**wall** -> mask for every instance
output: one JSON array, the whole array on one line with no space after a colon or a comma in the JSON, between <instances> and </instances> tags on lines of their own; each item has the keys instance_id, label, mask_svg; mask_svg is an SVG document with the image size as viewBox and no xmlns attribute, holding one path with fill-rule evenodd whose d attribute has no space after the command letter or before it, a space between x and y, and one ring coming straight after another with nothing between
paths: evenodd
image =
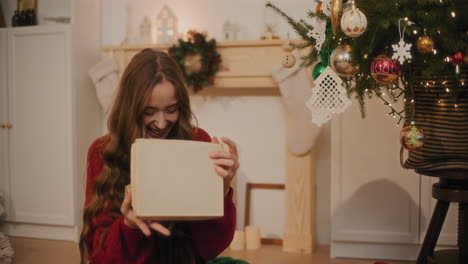
<instances>
[{"instance_id":1,"label":"wall","mask_svg":"<svg viewBox=\"0 0 468 264\"><path fill-rule=\"evenodd\" d=\"M206 130L213 136L226 136L235 140L239 145L241 167L238 174L238 228L243 228L245 189L245 182L272 183L285 183L284 152L284 106L280 97L220 97L214 98L197 96L192 99L192 104L200 126ZM240 0L236 1L206 0L193 1L185 0L173 0L169 1L145 0L132 1L120 0L102 0L102 44L107 45L117 45L125 39L130 43L138 43L138 27L144 16L149 16L153 22L164 4L168 4L179 19L181 32L190 29L207 31L210 36L223 41L222 25L227 18L238 24L240 29L239 40L256 40L263 34L264 1ZM328 244L330 239L330 130L329 125L325 125L323 132L318 141L317 168L316 216L317 242L321 244ZM284 193L280 191L269 191L257 190L252 193L252 201L251 224L261 225L263 236L281 237L284 230ZM296 0L279 0L274 2L286 12L297 19L305 17L308 9L313 9L314 1ZM278 32L283 39L289 33L294 37L290 28L282 19L277 16ZM271 20L271 16L266 17Z\"/></svg>"}]
</instances>

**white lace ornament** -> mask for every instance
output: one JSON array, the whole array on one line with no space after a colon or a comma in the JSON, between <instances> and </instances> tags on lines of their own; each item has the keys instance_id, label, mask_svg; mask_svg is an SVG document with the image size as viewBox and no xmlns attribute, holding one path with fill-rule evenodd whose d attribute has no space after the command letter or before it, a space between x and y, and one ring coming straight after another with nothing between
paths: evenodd
<instances>
[{"instance_id":1,"label":"white lace ornament","mask_svg":"<svg viewBox=\"0 0 468 264\"><path fill-rule=\"evenodd\" d=\"M330 17L331 13L332 0L323 0L322 3L322 10L323 14L324 14L329 17Z\"/></svg>"},{"instance_id":2,"label":"white lace ornament","mask_svg":"<svg viewBox=\"0 0 468 264\"><path fill-rule=\"evenodd\" d=\"M316 40L316 44L315 46L318 51L320 51L321 47L325 41L326 37L325 33L326 29L326 21L321 20L317 18L316 18L312 25L314 28L307 33L308 36L313 38Z\"/></svg>"},{"instance_id":3,"label":"white lace ornament","mask_svg":"<svg viewBox=\"0 0 468 264\"><path fill-rule=\"evenodd\" d=\"M351 100L347 96L346 90L342 84L342 79L328 66L315 81L316 86L312 90L312 96L306 103L307 107L312 111L312 122L320 126L329 121L333 116L335 114L344 112L351 104Z\"/></svg>"},{"instance_id":4,"label":"white lace ornament","mask_svg":"<svg viewBox=\"0 0 468 264\"><path fill-rule=\"evenodd\" d=\"M392 47L394 52L392 58L392 59L397 60L398 60L400 64L402 64L407 60L411 59L412 57L410 50L411 50L412 44L410 43L406 43L404 40L404 36L405 30L407 25L410 25L414 23L406 20L402 18L398 21L400 40L397 44L393 44ZM407 24L403 29L403 31L400 30L400 24L401 20L405 20Z\"/></svg>"}]
</instances>

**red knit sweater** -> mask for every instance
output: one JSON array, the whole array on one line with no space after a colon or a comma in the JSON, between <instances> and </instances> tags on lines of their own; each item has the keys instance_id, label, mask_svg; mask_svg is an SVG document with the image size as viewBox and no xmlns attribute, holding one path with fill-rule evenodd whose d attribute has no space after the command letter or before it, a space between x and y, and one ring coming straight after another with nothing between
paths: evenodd
<instances>
[{"instance_id":1,"label":"red knit sweater","mask_svg":"<svg viewBox=\"0 0 468 264\"><path fill-rule=\"evenodd\" d=\"M105 210L94 216L91 222L91 228L88 234L86 243L89 250L90 262L94 264L133 264L154 263L153 254L155 243L154 236L147 237L139 230L132 229L125 225L123 216L114 221L106 210ZM229 245L233 238L236 222L236 209L232 200L232 189L224 201L224 217L219 219L214 220L196 221L190 222L190 229L195 248L199 256L206 260L213 259L225 249ZM101 156L103 150L105 146L105 139L103 137L96 140L89 149L88 154L88 162L85 207L91 199L93 186L96 179L100 174L103 168L103 164ZM196 135L194 140L199 141L211 142L211 139L207 132L201 129L197 129ZM108 232L104 239L101 247L98 247L101 233L108 228Z\"/></svg>"}]
</instances>

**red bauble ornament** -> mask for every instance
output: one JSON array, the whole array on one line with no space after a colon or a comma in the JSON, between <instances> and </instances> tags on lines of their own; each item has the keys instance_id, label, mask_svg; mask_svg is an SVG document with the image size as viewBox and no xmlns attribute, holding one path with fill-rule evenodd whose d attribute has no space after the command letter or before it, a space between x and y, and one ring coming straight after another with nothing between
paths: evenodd
<instances>
[{"instance_id":1,"label":"red bauble ornament","mask_svg":"<svg viewBox=\"0 0 468 264\"><path fill-rule=\"evenodd\" d=\"M401 73L400 63L396 60L394 60L385 55L379 55L372 61L371 68L371 74L374 79L378 82L384 84L389 84L397 80Z\"/></svg>"},{"instance_id":2,"label":"red bauble ornament","mask_svg":"<svg viewBox=\"0 0 468 264\"><path fill-rule=\"evenodd\" d=\"M450 62L455 65L459 64L463 64L465 59L465 54L464 56L463 52L459 51L457 52L450 58Z\"/></svg>"}]
</instances>

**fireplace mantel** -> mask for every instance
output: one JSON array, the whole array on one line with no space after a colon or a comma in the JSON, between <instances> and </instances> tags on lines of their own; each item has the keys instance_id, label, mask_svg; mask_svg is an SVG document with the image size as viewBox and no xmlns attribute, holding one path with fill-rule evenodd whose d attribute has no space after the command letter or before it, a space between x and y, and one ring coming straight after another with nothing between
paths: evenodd
<instances>
[{"instance_id":1,"label":"fireplace mantel","mask_svg":"<svg viewBox=\"0 0 468 264\"><path fill-rule=\"evenodd\" d=\"M279 90L270 73L273 65L280 63L283 55L282 46L282 40L264 40L260 41L240 41L218 42L217 49L223 60L221 70L216 74L214 87L206 87L200 92L191 96L201 95L208 96L280 96ZM285 146L286 179L285 186L286 211L285 216L285 231L283 239L283 251L311 253L314 247L315 223L315 167L314 150L303 156L297 156L290 154ZM107 57L113 57L120 67L119 76L135 54L146 48L151 48L167 52L171 44L161 45L139 45L105 46L101 49ZM289 112L285 111L286 131L286 137L291 131Z\"/></svg>"}]
</instances>

